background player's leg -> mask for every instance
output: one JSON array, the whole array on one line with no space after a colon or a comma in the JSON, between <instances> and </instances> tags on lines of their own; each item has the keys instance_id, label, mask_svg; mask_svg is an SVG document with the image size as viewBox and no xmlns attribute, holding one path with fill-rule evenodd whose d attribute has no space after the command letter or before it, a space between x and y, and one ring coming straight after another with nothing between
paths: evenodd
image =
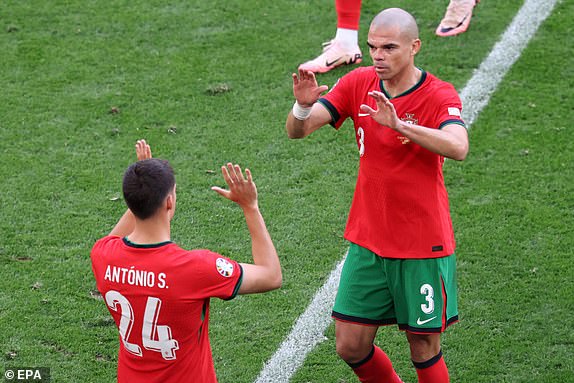
<instances>
[{"instance_id":1,"label":"background player's leg","mask_svg":"<svg viewBox=\"0 0 574 383\"><path fill-rule=\"evenodd\" d=\"M448 6L444 16L436 30L436 34L443 37L452 36L465 32L468 28L472 16L473 10L479 0L451 0Z\"/></svg>"},{"instance_id":2,"label":"background player's leg","mask_svg":"<svg viewBox=\"0 0 574 383\"><path fill-rule=\"evenodd\" d=\"M410 347L412 360L416 369L419 383L449 383L449 373L440 348L440 334L415 334L407 332L407 337Z\"/></svg>"},{"instance_id":3,"label":"background player's leg","mask_svg":"<svg viewBox=\"0 0 574 383\"><path fill-rule=\"evenodd\" d=\"M358 43L358 35L361 6L361 0L336 0L335 5L337 16L337 31L334 39L324 44L323 53L314 59L301 64L299 68L317 73L324 73L340 65L358 63L362 62L362 55Z\"/></svg>"},{"instance_id":4,"label":"background player's leg","mask_svg":"<svg viewBox=\"0 0 574 383\"><path fill-rule=\"evenodd\" d=\"M373 344L378 327L374 326L367 326L338 321L335 322L336 332L336 345L338 354L353 370L361 382L366 383L403 383L397 375L388 356L379 348Z\"/></svg>"},{"instance_id":5,"label":"background player's leg","mask_svg":"<svg viewBox=\"0 0 574 383\"><path fill-rule=\"evenodd\" d=\"M341 44L342 47L349 49L358 48L358 35L361 6L361 0L337 0L335 1L337 16L337 32L334 40Z\"/></svg>"}]
</instances>

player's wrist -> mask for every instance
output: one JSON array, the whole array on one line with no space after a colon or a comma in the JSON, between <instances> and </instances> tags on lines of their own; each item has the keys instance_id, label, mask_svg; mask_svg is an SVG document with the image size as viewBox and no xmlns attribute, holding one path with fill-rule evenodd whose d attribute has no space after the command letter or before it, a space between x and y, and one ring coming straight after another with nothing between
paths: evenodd
<instances>
[{"instance_id":1,"label":"player's wrist","mask_svg":"<svg viewBox=\"0 0 574 383\"><path fill-rule=\"evenodd\" d=\"M293 106L292 113L295 118L302 121L307 119L310 115L312 109L312 105L309 106L301 105L296 100Z\"/></svg>"},{"instance_id":2,"label":"player's wrist","mask_svg":"<svg viewBox=\"0 0 574 383\"><path fill-rule=\"evenodd\" d=\"M410 126L409 127L410 124L399 119L398 118L394 125L389 126L392 127L390 128L400 133L406 133L406 132Z\"/></svg>"},{"instance_id":3,"label":"player's wrist","mask_svg":"<svg viewBox=\"0 0 574 383\"><path fill-rule=\"evenodd\" d=\"M248 214L259 213L259 207L257 202L254 203L241 205L242 211L243 209L244 214Z\"/></svg>"}]
</instances>

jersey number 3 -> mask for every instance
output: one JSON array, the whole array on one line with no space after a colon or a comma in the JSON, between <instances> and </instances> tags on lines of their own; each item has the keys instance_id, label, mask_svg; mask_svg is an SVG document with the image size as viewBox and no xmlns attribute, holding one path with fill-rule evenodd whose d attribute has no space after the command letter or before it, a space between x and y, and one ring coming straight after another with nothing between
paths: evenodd
<instances>
[{"instance_id":1,"label":"jersey number 3","mask_svg":"<svg viewBox=\"0 0 574 383\"><path fill-rule=\"evenodd\" d=\"M363 128L361 127L359 127L357 131L359 147L359 152L361 157L364 155L365 151L365 133Z\"/></svg>"},{"instance_id":2,"label":"jersey number 3","mask_svg":"<svg viewBox=\"0 0 574 383\"><path fill-rule=\"evenodd\" d=\"M154 297L148 297L143 320L142 333L142 342L144 348L151 351L160 352L165 360L172 360L176 359L175 351L179 349L178 341L172 338L171 330L169 326L156 324L158 319L161 306L161 299ZM140 346L134 343L128 341L135 320L132 306L126 297L114 290L110 290L105 295L105 300L110 309L117 312L120 310L121 317L119 327L119 331L123 344L127 351L137 356L143 356L142 350Z\"/></svg>"}]
</instances>

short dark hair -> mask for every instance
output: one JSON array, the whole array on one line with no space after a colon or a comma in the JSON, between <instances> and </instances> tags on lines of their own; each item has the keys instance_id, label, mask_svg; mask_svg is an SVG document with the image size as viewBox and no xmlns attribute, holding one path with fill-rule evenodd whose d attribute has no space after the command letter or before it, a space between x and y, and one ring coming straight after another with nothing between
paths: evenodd
<instances>
[{"instance_id":1,"label":"short dark hair","mask_svg":"<svg viewBox=\"0 0 574 383\"><path fill-rule=\"evenodd\" d=\"M169 193L173 190L175 183L174 171L168 161L153 158L136 162L130 165L124 174L122 190L125 201L128 207L137 218L144 219L151 217L159 208Z\"/></svg>"}]
</instances>

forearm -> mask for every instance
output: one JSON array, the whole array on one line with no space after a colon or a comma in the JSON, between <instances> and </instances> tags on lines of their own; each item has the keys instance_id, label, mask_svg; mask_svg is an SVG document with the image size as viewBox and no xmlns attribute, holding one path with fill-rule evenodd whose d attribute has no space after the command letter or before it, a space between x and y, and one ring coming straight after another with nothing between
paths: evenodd
<instances>
[{"instance_id":1,"label":"forearm","mask_svg":"<svg viewBox=\"0 0 574 383\"><path fill-rule=\"evenodd\" d=\"M252 250L253 262L255 265L267 267L271 273L276 274L281 278L281 269L279 259L275 248L265 224L263 217L257 207L250 207L246 208L243 208L245 219L250 233L252 244Z\"/></svg>"},{"instance_id":2,"label":"forearm","mask_svg":"<svg viewBox=\"0 0 574 383\"><path fill-rule=\"evenodd\" d=\"M468 152L468 140L466 134L456 134L450 131L442 129L433 129L418 125L408 123L401 121L395 130L417 144L432 152L436 153L444 157L456 160L464 160Z\"/></svg>"},{"instance_id":3,"label":"forearm","mask_svg":"<svg viewBox=\"0 0 574 383\"><path fill-rule=\"evenodd\" d=\"M279 288L282 283L282 275L280 263L276 251L266 227L262 216L256 206L251 208L243 208L246 221L250 234L252 242L252 250L253 264L242 264L244 275L243 282L239 291L240 294L258 293L273 290Z\"/></svg>"},{"instance_id":4,"label":"forearm","mask_svg":"<svg viewBox=\"0 0 574 383\"><path fill-rule=\"evenodd\" d=\"M290 111L287 117L286 124L286 130L289 138L294 139L306 137L305 120L300 120L294 117L293 113L294 112Z\"/></svg>"},{"instance_id":5,"label":"forearm","mask_svg":"<svg viewBox=\"0 0 574 383\"><path fill-rule=\"evenodd\" d=\"M126 211L117 223L109 235L114 235L122 237L126 236L134 230L135 226L135 217L131 211L128 208Z\"/></svg>"}]
</instances>

